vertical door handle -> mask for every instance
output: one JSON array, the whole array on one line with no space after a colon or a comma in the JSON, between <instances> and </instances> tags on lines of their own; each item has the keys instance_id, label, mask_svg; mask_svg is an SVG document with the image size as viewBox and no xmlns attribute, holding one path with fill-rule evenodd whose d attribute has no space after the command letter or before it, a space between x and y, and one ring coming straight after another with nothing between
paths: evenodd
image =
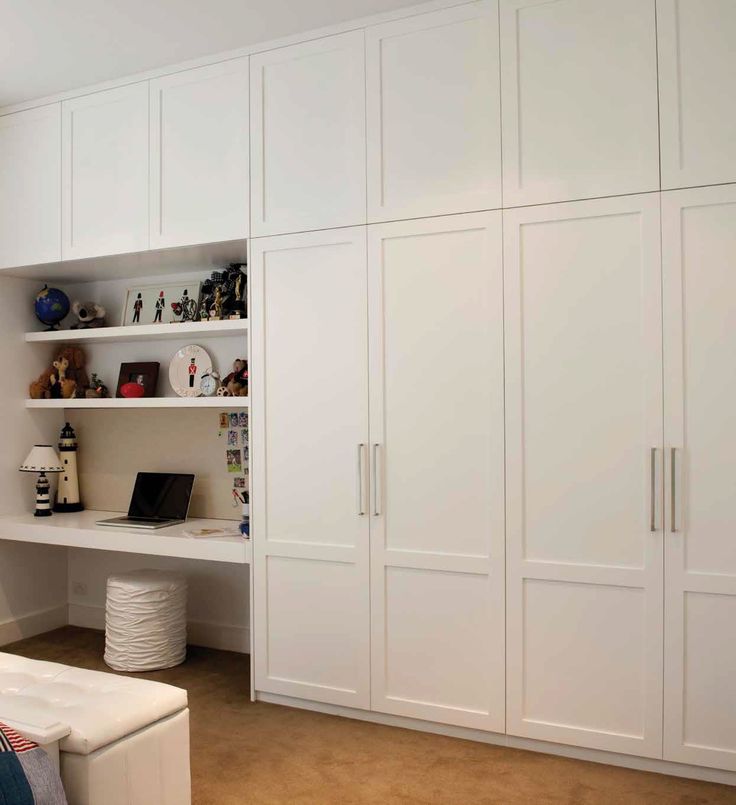
<instances>
[{"instance_id":1,"label":"vertical door handle","mask_svg":"<svg viewBox=\"0 0 736 805\"><path fill-rule=\"evenodd\" d=\"M373 495L374 502L373 509L373 516L380 516L381 512L379 489L378 472L378 454L380 445L374 442L372 450L372 471L373 475L372 479Z\"/></svg>"},{"instance_id":2,"label":"vertical door handle","mask_svg":"<svg viewBox=\"0 0 736 805\"><path fill-rule=\"evenodd\" d=\"M657 501L656 467L657 461L657 448L653 446L650 450L650 531L653 532L657 531L656 521Z\"/></svg>"},{"instance_id":3,"label":"vertical door handle","mask_svg":"<svg viewBox=\"0 0 736 805\"><path fill-rule=\"evenodd\" d=\"M670 529L671 533L677 533L678 529L677 524L677 448L673 447L670 450Z\"/></svg>"},{"instance_id":4,"label":"vertical door handle","mask_svg":"<svg viewBox=\"0 0 736 805\"><path fill-rule=\"evenodd\" d=\"M363 517L366 513L364 503L364 488L363 475L364 453L366 445L363 442L357 445L357 514Z\"/></svg>"}]
</instances>

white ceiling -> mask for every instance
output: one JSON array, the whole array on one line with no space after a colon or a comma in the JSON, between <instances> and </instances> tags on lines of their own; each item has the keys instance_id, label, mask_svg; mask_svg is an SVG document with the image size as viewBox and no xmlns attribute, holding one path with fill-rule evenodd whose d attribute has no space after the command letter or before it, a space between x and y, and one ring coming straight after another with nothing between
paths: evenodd
<instances>
[{"instance_id":1,"label":"white ceiling","mask_svg":"<svg viewBox=\"0 0 736 805\"><path fill-rule=\"evenodd\" d=\"M415 4L418 0L0 0L0 107L218 52L233 49L351 19Z\"/></svg>"}]
</instances>

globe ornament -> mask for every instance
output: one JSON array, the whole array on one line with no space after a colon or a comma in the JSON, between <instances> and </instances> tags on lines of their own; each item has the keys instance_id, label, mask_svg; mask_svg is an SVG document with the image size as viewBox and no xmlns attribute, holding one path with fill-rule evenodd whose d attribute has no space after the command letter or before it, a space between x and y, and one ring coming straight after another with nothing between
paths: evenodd
<instances>
[{"instance_id":1,"label":"globe ornament","mask_svg":"<svg viewBox=\"0 0 736 805\"><path fill-rule=\"evenodd\" d=\"M34 308L36 316L41 323L45 325L51 330L59 329L59 324L68 314L70 310L70 301L67 295L59 289L45 287L38 293L35 299Z\"/></svg>"}]
</instances>

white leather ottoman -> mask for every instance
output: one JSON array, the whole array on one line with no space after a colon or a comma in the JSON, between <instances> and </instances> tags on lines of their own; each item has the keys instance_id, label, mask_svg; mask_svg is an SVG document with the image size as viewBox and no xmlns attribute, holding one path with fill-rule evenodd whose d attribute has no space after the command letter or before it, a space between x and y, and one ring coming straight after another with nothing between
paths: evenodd
<instances>
[{"instance_id":1,"label":"white leather ottoman","mask_svg":"<svg viewBox=\"0 0 736 805\"><path fill-rule=\"evenodd\" d=\"M191 805L189 750L189 715L186 690L146 680L133 679L0 653L0 717L16 723L45 724L52 722L69 726L68 734L59 741L61 777L70 805Z\"/></svg>"}]
</instances>

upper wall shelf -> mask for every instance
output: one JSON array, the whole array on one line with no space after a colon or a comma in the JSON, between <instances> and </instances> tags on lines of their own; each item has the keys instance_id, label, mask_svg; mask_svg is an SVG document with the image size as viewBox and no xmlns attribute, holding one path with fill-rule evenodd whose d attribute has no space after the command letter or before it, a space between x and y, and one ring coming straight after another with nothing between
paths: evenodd
<instances>
[{"instance_id":1,"label":"upper wall shelf","mask_svg":"<svg viewBox=\"0 0 736 805\"><path fill-rule=\"evenodd\" d=\"M232 320L143 325L119 327L106 327L94 329L48 331L25 333L25 341L31 343L116 343L159 340L178 340L190 338L222 337L246 335L248 331L248 320Z\"/></svg>"},{"instance_id":2,"label":"upper wall shelf","mask_svg":"<svg viewBox=\"0 0 736 805\"><path fill-rule=\"evenodd\" d=\"M139 252L39 264L12 268L0 269L0 276L11 276L42 281L49 283L69 283L179 274L202 270L206 271L235 262L247 262L247 239L235 240L191 246L150 250Z\"/></svg>"}]
</instances>

